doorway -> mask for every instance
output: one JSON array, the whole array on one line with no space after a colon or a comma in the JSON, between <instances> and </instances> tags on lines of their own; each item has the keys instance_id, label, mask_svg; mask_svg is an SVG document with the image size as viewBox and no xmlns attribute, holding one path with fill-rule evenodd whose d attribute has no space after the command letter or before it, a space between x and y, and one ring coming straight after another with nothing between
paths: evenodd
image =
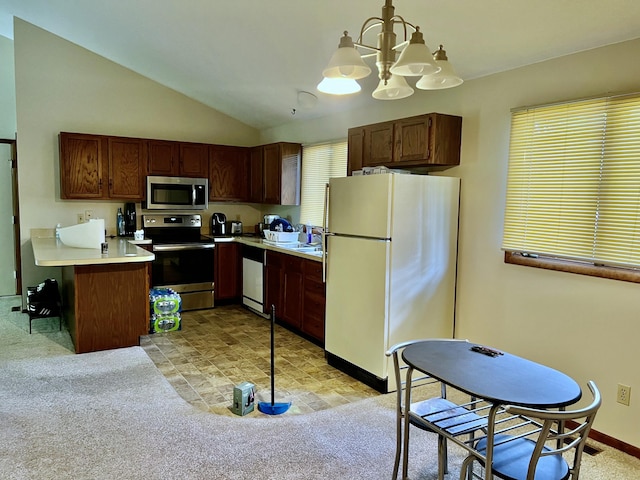
<instances>
[{"instance_id":1,"label":"doorway","mask_svg":"<svg viewBox=\"0 0 640 480\"><path fill-rule=\"evenodd\" d=\"M6 227L0 229L0 278L0 296L20 295L22 290L20 268L20 256L18 192L16 146L16 141L11 139L0 139L0 158L3 162L3 166L0 170L0 223Z\"/></svg>"}]
</instances>

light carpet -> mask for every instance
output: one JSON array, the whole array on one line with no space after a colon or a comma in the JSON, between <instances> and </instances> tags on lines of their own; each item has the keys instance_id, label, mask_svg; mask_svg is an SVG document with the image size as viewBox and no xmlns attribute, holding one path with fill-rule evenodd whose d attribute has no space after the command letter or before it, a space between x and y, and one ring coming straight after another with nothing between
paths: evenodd
<instances>
[{"instance_id":1,"label":"light carpet","mask_svg":"<svg viewBox=\"0 0 640 480\"><path fill-rule=\"evenodd\" d=\"M141 348L137 347L78 355L74 355L68 332L58 332L57 319L34 322L34 334L29 336L27 316L10 310L19 303L19 297L0 297L0 479L53 479L150 479L390 479L395 447L395 425L394 394L388 394L320 412L301 415L234 417L214 415L192 407L179 396ZM606 447L601 454L583 457L581 480L640 479L640 460ZM413 480L436 479L437 463L435 435L414 430L410 459L410 475ZM450 478L457 478L463 451L452 445L449 450Z\"/></svg>"},{"instance_id":2,"label":"light carpet","mask_svg":"<svg viewBox=\"0 0 640 480\"><path fill-rule=\"evenodd\" d=\"M373 479L390 477L394 452L395 418L390 395L311 414L292 416L263 416L251 418L217 416L193 408L179 397L140 347L122 349L79 355L67 355L42 359L24 359L0 363L0 439L0 471L4 479L175 479L237 479L241 478L284 479ZM434 479L437 468L433 435L423 434L426 441L412 450L421 468L415 467L413 478ZM451 463L460 461L452 454Z\"/></svg>"}]
</instances>

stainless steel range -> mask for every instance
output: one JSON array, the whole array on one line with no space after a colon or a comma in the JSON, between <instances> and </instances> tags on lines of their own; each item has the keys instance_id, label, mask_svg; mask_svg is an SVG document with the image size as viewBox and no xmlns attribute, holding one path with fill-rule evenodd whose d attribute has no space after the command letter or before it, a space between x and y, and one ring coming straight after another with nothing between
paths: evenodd
<instances>
[{"instance_id":1,"label":"stainless steel range","mask_svg":"<svg viewBox=\"0 0 640 480\"><path fill-rule=\"evenodd\" d=\"M215 243L209 238L201 235L202 217L198 214L176 215L154 215L142 216L146 236L152 240L153 252L156 258L152 263L152 274L151 283L153 287L171 288L180 294L182 299L182 310L191 310L209 308L214 307L214 253Z\"/></svg>"}]
</instances>

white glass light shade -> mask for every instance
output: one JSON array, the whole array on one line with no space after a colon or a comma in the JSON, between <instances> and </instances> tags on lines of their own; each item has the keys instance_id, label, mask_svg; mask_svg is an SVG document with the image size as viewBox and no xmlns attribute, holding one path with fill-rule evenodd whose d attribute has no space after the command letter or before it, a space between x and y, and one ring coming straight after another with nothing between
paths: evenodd
<instances>
[{"instance_id":1,"label":"white glass light shade","mask_svg":"<svg viewBox=\"0 0 640 480\"><path fill-rule=\"evenodd\" d=\"M424 90L433 90L450 88L455 87L463 83L463 81L456 73L450 63L446 60L440 60L436 62L442 69L437 73L430 75L423 76L416 84L416 88Z\"/></svg>"},{"instance_id":2,"label":"white glass light shade","mask_svg":"<svg viewBox=\"0 0 640 480\"><path fill-rule=\"evenodd\" d=\"M428 75L436 72L440 70L435 61L430 50L426 45L422 37L422 33L419 30L413 33L410 43L401 53L395 64L390 68L390 72L395 75L410 76L415 76Z\"/></svg>"},{"instance_id":3,"label":"white glass light shade","mask_svg":"<svg viewBox=\"0 0 640 480\"><path fill-rule=\"evenodd\" d=\"M392 75L385 86L384 80L380 80L379 84L372 94L373 98L380 100L395 100L405 98L413 94L414 90L407 83L403 76L396 75Z\"/></svg>"},{"instance_id":4,"label":"white glass light shade","mask_svg":"<svg viewBox=\"0 0 640 480\"><path fill-rule=\"evenodd\" d=\"M345 31L343 36L340 41L339 47L332 56L327 66L323 71L324 78L346 78L355 80L363 78L367 76L371 73L371 69L364 61L354 46L352 40Z\"/></svg>"},{"instance_id":5,"label":"white glass light shade","mask_svg":"<svg viewBox=\"0 0 640 480\"><path fill-rule=\"evenodd\" d=\"M325 78L318 84L317 88L320 92L336 95L345 95L359 92L362 89L356 80L345 78Z\"/></svg>"}]
</instances>

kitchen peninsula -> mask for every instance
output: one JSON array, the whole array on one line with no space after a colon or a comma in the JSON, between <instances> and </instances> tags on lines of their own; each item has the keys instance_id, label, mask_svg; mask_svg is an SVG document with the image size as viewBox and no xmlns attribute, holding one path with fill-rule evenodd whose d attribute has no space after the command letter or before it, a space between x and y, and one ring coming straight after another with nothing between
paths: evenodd
<instances>
[{"instance_id":1,"label":"kitchen peninsula","mask_svg":"<svg viewBox=\"0 0 640 480\"><path fill-rule=\"evenodd\" d=\"M81 353L139 345L140 336L148 333L149 321L148 293L149 289L149 264L154 258L154 254L122 238L108 238L108 253L104 254L98 249L77 248L69 247L52 236L42 236L32 235L31 239L36 266L62 267L62 280L63 312L77 353Z\"/></svg>"}]
</instances>

